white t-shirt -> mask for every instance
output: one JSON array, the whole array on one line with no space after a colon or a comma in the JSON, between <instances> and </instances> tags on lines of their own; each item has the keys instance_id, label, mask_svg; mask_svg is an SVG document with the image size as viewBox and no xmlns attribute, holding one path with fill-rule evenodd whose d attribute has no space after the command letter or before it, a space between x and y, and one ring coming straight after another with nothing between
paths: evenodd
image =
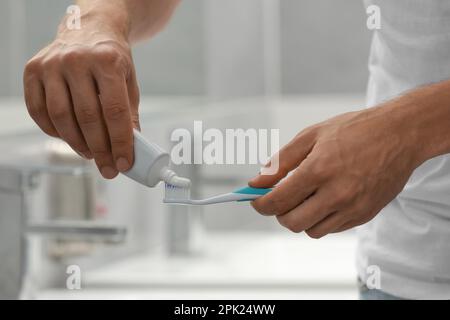
<instances>
[{"instance_id":1,"label":"white t-shirt","mask_svg":"<svg viewBox=\"0 0 450 320\"><path fill-rule=\"evenodd\" d=\"M450 299L450 155L445 155L430 160L417 168L402 192L370 222L358 228L359 243L357 261L359 275L364 282L372 273L374 269L366 269L372 265L379 266L381 273L381 290L400 297L423 299L427 298ZM450 0L365 0L366 5L379 5L381 12L381 29L374 32L369 65L370 75L368 89L368 106L372 106L416 87L450 78Z\"/></svg>"}]
</instances>

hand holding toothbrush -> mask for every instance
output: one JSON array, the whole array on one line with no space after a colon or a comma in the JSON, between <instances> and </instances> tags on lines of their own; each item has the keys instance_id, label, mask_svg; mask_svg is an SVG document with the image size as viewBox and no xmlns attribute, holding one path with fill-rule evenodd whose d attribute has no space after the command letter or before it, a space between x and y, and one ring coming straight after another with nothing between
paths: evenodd
<instances>
[{"instance_id":1,"label":"hand holding toothbrush","mask_svg":"<svg viewBox=\"0 0 450 320\"><path fill-rule=\"evenodd\" d=\"M313 238L319 238L329 233L338 232L363 224L371 219L401 191L415 168L425 160L420 155L418 143L410 135L404 133L415 128L406 126L409 110L398 103L390 103L385 106L344 114L303 130L288 144L281 149L278 155L280 167L276 175L260 175L249 182L250 187L265 188L274 186L292 170L292 174L275 186L272 192L252 202L253 207L262 215L275 215L280 224L294 232L305 232Z\"/></svg>"}]
</instances>

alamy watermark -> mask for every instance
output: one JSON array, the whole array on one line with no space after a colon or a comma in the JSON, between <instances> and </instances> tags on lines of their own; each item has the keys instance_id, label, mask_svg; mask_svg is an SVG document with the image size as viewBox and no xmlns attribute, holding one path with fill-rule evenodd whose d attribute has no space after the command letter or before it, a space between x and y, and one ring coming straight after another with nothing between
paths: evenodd
<instances>
[{"instance_id":1,"label":"alamy watermark","mask_svg":"<svg viewBox=\"0 0 450 320\"><path fill-rule=\"evenodd\" d=\"M174 164L195 164L220 165L225 164L229 165L238 164L259 164L264 166L261 169L261 174L270 175L277 173L279 165L279 157L277 152L279 148L279 129L231 129L220 130L215 128L209 128L204 130L202 121L194 121L192 132L185 128L179 128L174 130L171 135L171 141L176 143L171 151L171 159Z\"/></svg>"},{"instance_id":2,"label":"alamy watermark","mask_svg":"<svg viewBox=\"0 0 450 320\"><path fill-rule=\"evenodd\" d=\"M66 269L66 274L68 274L66 281L66 288L69 290L80 290L81 288L81 270L80 266L76 265L69 265Z\"/></svg>"},{"instance_id":3,"label":"alamy watermark","mask_svg":"<svg viewBox=\"0 0 450 320\"><path fill-rule=\"evenodd\" d=\"M67 8L66 13L68 16L66 22L66 26L68 30L80 30L81 28L81 8L77 5L71 5Z\"/></svg>"},{"instance_id":4,"label":"alamy watermark","mask_svg":"<svg viewBox=\"0 0 450 320\"><path fill-rule=\"evenodd\" d=\"M81 30L81 10L80 6L76 5L71 5L66 8L66 13L68 17L66 21L66 25L67 29L72 30ZM366 12L368 16L366 23L368 30L377 30L381 29L381 8L377 5L370 5L366 8Z\"/></svg>"},{"instance_id":5,"label":"alamy watermark","mask_svg":"<svg viewBox=\"0 0 450 320\"><path fill-rule=\"evenodd\" d=\"M370 30L377 30L381 29L381 10L379 6L375 5L371 5L366 8L366 12L368 16L366 24L367 24L367 28Z\"/></svg>"},{"instance_id":6,"label":"alamy watermark","mask_svg":"<svg viewBox=\"0 0 450 320\"><path fill-rule=\"evenodd\" d=\"M366 269L367 278L365 283L368 289L375 289L380 290L381 288L381 270L379 266L375 265L368 265Z\"/></svg>"}]
</instances>

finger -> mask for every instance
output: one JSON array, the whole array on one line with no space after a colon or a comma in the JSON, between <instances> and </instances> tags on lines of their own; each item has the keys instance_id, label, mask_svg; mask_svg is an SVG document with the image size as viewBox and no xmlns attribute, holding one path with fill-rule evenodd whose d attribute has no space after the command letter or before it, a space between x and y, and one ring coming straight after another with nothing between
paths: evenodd
<instances>
[{"instance_id":1,"label":"finger","mask_svg":"<svg viewBox=\"0 0 450 320\"><path fill-rule=\"evenodd\" d=\"M346 231L352 228L357 226L358 225L355 220L354 222L353 220L346 223L335 230L334 230L329 233L338 233Z\"/></svg>"},{"instance_id":2,"label":"finger","mask_svg":"<svg viewBox=\"0 0 450 320\"><path fill-rule=\"evenodd\" d=\"M41 82L37 77L25 75L24 78L24 97L28 112L31 117L36 123L40 128L43 131L47 134L54 137L59 137L58 133L51 120L48 113L46 105L46 100L44 88Z\"/></svg>"},{"instance_id":3,"label":"finger","mask_svg":"<svg viewBox=\"0 0 450 320\"><path fill-rule=\"evenodd\" d=\"M127 87L130 105L131 118L132 124L134 128L140 131L139 113L139 109L140 95L138 83L135 70L133 65L132 70L129 78L127 81Z\"/></svg>"},{"instance_id":4,"label":"finger","mask_svg":"<svg viewBox=\"0 0 450 320\"><path fill-rule=\"evenodd\" d=\"M364 224L368 222L372 219L374 215L369 215L361 219L352 219L341 226L332 232L334 233L343 232L350 229Z\"/></svg>"},{"instance_id":5,"label":"finger","mask_svg":"<svg viewBox=\"0 0 450 320\"><path fill-rule=\"evenodd\" d=\"M97 83L99 88L100 98L103 114L108 132L114 161L118 170L122 172L129 170L134 161L133 146L133 126L131 116L130 106L126 81L124 76L103 74L101 75L96 75Z\"/></svg>"},{"instance_id":6,"label":"finger","mask_svg":"<svg viewBox=\"0 0 450 320\"><path fill-rule=\"evenodd\" d=\"M299 166L302 161L307 157L315 143L314 139L315 135L313 130L308 129L302 132L276 153L265 167L271 167L270 174L265 174L264 172L251 180L249 183L250 186L258 188L266 188L271 187L277 183L283 178L292 170Z\"/></svg>"},{"instance_id":7,"label":"finger","mask_svg":"<svg viewBox=\"0 0 450 320\"><path fill-rule=\"evenodd\" d=\"M312 193L316 191L320 183L316 176L312 175L308 169L307 163L305 162L298 167L293 173L278 185L269 193L253 201L252 204L256 211L264 215L282 215L292 210L308 198Z\"/></svg>"},{"instance_id":8,"label":"finger","mask_svg":"<svg viewBox=\"0 0 450 320\"><path fill-rule=\"evenodd\" d=\"M72 73L66 75L69 85L72 97L76 119L88 146L95 160L97 166L103 177L107 179L111 179L118 175L112 156L110 144L107 131L106 126L103 120L102 112L98 96L95 82L91 74L86 74Z\"/></svg>"},{"instance_id":9,"label":"finger","mask_svg":"<svg viewBox=\"0 0 450 320\"><path fill-rule=\"evenodd\" d=\"M52 76L45 80L45 90L47 107L50 118L60 137L65 141L77 152L81 154L86 158L91 158L90 152L79 127L75 117L70 96L70 93L64 78L59 76Z\"/></svg>"},{"instance_id":10,"label":"finger","mask_svg":"<svg viewBox=\"0 0 450 320\"><path fill-rule=\"evenodd\" d=\"M310 228L306 230L306 233L312 238L318 239L330 233L332 233L336 230L340 228L352 219L342 212L335 212L324 219Z\"/></svg>"},{"instance_id":11,"label":"finger","mask_svg":"<svg viewBox=\"0 0 450 320\"><path fill-rule=\"evenodd\" d=\"M310 228L334 212L335 210L328 200L333 193L327 188L322 188L297 207L283 215L277 216L277 219L281 225L294 232L301 232Z\"/></svg>"}]
</instances>

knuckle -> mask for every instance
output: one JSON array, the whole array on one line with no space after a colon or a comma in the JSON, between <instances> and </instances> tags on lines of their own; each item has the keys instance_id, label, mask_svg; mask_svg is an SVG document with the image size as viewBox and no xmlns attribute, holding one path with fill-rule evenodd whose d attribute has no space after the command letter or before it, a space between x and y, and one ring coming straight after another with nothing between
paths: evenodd
<instances>
[{"instance_id":1,"label":"knuckle","mask_svg":"<svg viewBox=\"0 0 450 320\"><path fill-rule=\"evenodd\" d=\"M269 198L267 200L264 196L262 198L255 200L252 204L256 211L260 213L261 215L266 216L271 216L276 215L276 213L274 209L274 200Z\"/></svg>"},{"instance_id":2,"label":"knuckle","mask_svg":"<svg viewBox=\"0 0 450 320\"><path fill-rule=\"evenodd\" d=\"M336 204L346 204L350 202L353 198L354 193L353 192L350 188L346 188L344 187L335 192L335 200Z\"/></svg>"},{"instance_id":3,"label":"knuckle","mask_svg":"<svg viewBox=\"0 0 450 320\"><path fill-rule=\"evenodd\" d=\"M49 110L49 115L51 119L55 121L59 121L67 119L70 115L70 111L67 108L57 107Z\"/></svg>"},{"instance_id":4,"label":"knuckle","mask_svg":"<svg viewBox=\"0 0 450 320\"><path fill-rule=\"evenodd\" d=\"M70 49L65 51L61 56L61 60L64 65L65 66L69 67L78 65L81 61L82 62L85 56L85 52L80 48L72 48Z\"/></svg>"},{"instance_id":5,"label":"knuckle","mask_svg":"<svg viewBox=\"0 0 450 320\"><path fill-rule=\"evenodd\" d=\"M125 55L121 53L121 51L113 46L109 45L104 45L97 49L95 56L98 63L104 68L118 72L127 70L130 64L129 59Z\"/></svg>"},{"instance_id":6,"label":"knuckle","mask_svg":"<svg viewBox=\"0 0 450 320\"><path fill-rule=\"evenodd\" d=\"M277 215L285 214L288 209L288 205L286 200L282 198L277 198L279 199L274 199L272 202L272 211Z\"/></svg>"},{"instance_id":7,"label":"knuckle","mask_svg":"<svg viewBox=\"0 0 450 320\"><path fill-rule=\"evenodd\" d=\"M27 110L31 118L36 121L40 118L41 114L41 106L39 106L35 104L28 102L27 104L26 102Z\"/></svg>"},{"instance_id":8,"label":"knuckle","mask_svg":"<svg viewBox=\"0 0 450 320\"><path fill-rule=\"evenodd\" d=\"M124 149L126 148L131 150L131 139L127 139L127 137L125 136L111 136L110 139L113 149Z\"/></svg>"},{"instance_id":9,"label":"knuckle","mask_svg":"<svg viewBox=\"0 0 450 320\"><path fill-rule=\"evenodd\" d=\"M46 121L42 114L40 110L35 108L27 108L28 112L30 116L43 132L48 135L53 137L57 137L59 136L57 132L53 126L49 121Z\"/></svg>"},{"instance_id":10,"label":"knuckle","mask_svg":"<svg viewBox=\"0 0 450 320\"><path fill-rule=\"evenodd\" d=\"M267 198L266 201L265 210L267 214L273 214L277 215L279 212L280 207L279 200L277 199L271 198Z\"/></svg>"},{"instance_id":11,"label":"knuckle","mask_svg":"<svg viewBox=\"0 0 450 320\"><path fill-rule=\"evenodd\" d=\"M277 219L280 225L294 233L299 233L303 231L303 229L301 226L291 219L286 218L283 216L278 216Z\"/></svg>"},{"instance_id":12,"label":"knuckle","mask_svg":"<svg viewBox=\"0 0 450 320\"><path fill-rule=\"evenodd\" d=\"M260 204L260 201L254 200L256 201L252 201L251 205L258 213L264 216L268 216L269 214L265 212L268 210L265 210L264 206Z\"/></svg>"},{"instance_id":13,"label":"knuckle","mask_svg":"<svg viewBox=\"0 0 450 320\"><path fill-rule=\"evenodd\" d=\"M284 161L280 163L279 162L278 169L277 173L284 176L287 175L289 173L290 169Z\"/></svg>"},{"instance_id":14,"label":"knuckle","mask_svg":"<svg viewBox=\"0 0 450 320\"><path fill-rule=\"evenodd\" d=\"M367 222L374 218L381 210L381 207L375 208L366 202L364 201L356 201L355 203L351 205L352 208L350 209L348 214L352 219L356 219L362 221L361 225L362 224Z\"/></svg>"},{"instance_id":15,"label":"knuckle","mask_svg":"<svg viewBox=\"0 0 450 320\"><path fill-rule=\"evenodd\" d=\"M327 163L324 159L324 157L316 157L313 159L309 159L310 161L309 160L308 170L311 175L317 178L326 177L328 174L328 169L329 167Z\"/></svg>"},{"instance_id":16,"label":"knuckle","mask_svg":"<svg viewBox=\"0 0 450 320\"><path fill-rule=\"evenodd\" d=\"M131 116L131 118L133 125L134 128L140 129L140 125L139 114L136 113Z\"/></svg>"},{"instance_id":17,"label":"knuckle","mask_svg":"<svg viewBox=\"0 0 450 320\"><path fill-rule=\"evenodd\" d=\"M42 70L41 72L44 83L49 79L58 74L60 70L60 63L57 59L52 57L53 58L47 58L42 61Z\"/></svg>"},{"instance_id":18,"label":"knuckle","mask_svg":"<svg viewBox=\"0 0 450 320\"><path fill-rule=\"evenodd\" d=\"M137 110L139 106L140 102L140 92L138 87L137 86L131 90L130 97L130 105Z\"/></svg>"},{"instance_id":19,"label":"knuckle","mask_svg":"<svg viewBox=\"0 0 450 320\"><path fill-rule=\"evenodd\" d=\"M317 134L318 130L318 124L316 124L305 128L302 130L294 137L293 142L296 143L303 143L306 141L314 140L314 138Z\"/></svg>"},{"instance_id":20,"label":"knuckle","mask_svg":"<svg viewBox=\"0 0 450 320\"><path fill-rule=\"evenodd\" d=\"M128 110L127 109L123 104L116 102L106 102L105 104L104 111L104 115L106 120L117 120L125 118L126 115Z\"/></svg>"},{"instance_id":21,"label":"knuckle","mask_svg":"<svg viewBox=\"0 0 450 320\"><path fill-rule=\"evenodd\" d=\"M307 172L308 170L309 175L315 179L320 179L324 173L323 171L323 167L320 164L316 163L309 166Z\"/></svg>"},{"instance_id":22,"label":"knuckle","mask_svg":"<svg viewBox=\"0 0 450 320\"><path fill-rule=\"evenodd\" d=\"M353 228L354 227L362 225L367 223L373 219L377 212L373 213L370 213L361 218L355 220L349 227Z\"/></svg>"},{"instance_id":23,"label":"knuckle","mask_svg":"<svg viewBox=\"0 0 450 320\"><path fill-rule=\"evenodd\" d=\"M92 148L94 149L91 149L93 157L96 159L97 164L101 164L100 165L107 163L112 163L111 151L108 149Z\"/></svg>"},{"instance_id":24,"label":"knuckle","mask_svg":"<svg viewBox=\"0 0 450 320\"><path fill-rule=\"evenodd\" d=\"M59 68L60 62L59 57L56 55L52 55L46 57L42 60L41 65L44 74L45 76L48 72L52 72Z\"/></svg>"},{"instance_id":25,"label":"knuckle","mask_svg":"<svg viewBox=\"0 0 450 320\"><path fill-rule=\"evenodd\" d=\"M86 105L87 106L80 106L76 108L76 110L78 121L82 126L88 125L94 123L96 123L100 121L100 117L99 115L94 108L91 107Z\"/></svg>"},{"instance_id":26,"label":"knuckle","mask_svg":"<svg viewBox=\"0 0 450 320\"><path fill-rule=\"evenodd\" d=\"M24 71L24 78L32 77L37 75L40 73L42 65L40 60L38 59L31 59L26 63Z\"/></svg>"},{"instance_id":27,"label":"knuckle","mask_svg":"<svg viewBox=\"0 0 450 320\"><path fill-rule=\"evenodd\" d=\"M117 49L112 46L108 45L103 45L99 47L98 46L96 53L97 53L97 57L103 61L110 62L114 62L119 57L119 53Z\"/></svg>"},{"instance_id":28,"label":"knuckle","mask_svg":"<svg viewBox=\"0 0 450 320\"><path fill-rule=\"evenodd\" d=\"M294 233L299 233L303 231L304 230L300 227L294 224L290 223L291 224L287 224L285 227L289 230Z\"/></svg>"}]
</instances>

